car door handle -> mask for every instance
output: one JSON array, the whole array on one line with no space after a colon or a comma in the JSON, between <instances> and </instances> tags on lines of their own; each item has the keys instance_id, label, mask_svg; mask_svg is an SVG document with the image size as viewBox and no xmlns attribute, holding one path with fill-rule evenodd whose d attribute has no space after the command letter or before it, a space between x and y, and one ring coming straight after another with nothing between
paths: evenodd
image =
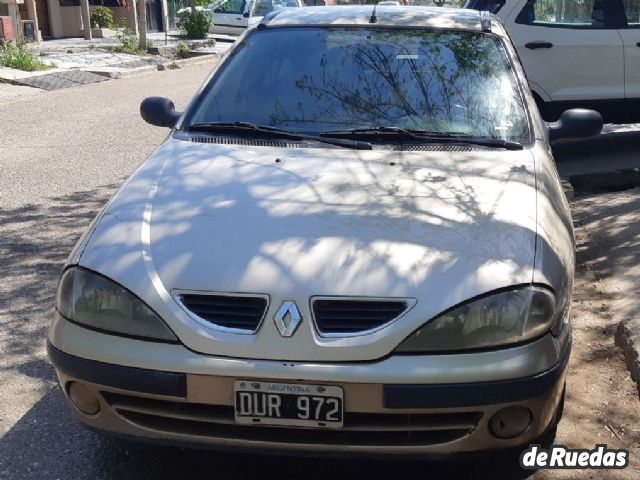
<instances>
[{"instance_id":1,"label":"car door handle","mask_svg":"<svg viewBox=\"0 0 640 480\"><path fill-rule=\"evenodd\" d=\"M548 49L553 47L553 44L549 42L544 42L538 41L540 42L530 42L525 44L525 47L529 49Z\"/></svg>"}]
</instances>

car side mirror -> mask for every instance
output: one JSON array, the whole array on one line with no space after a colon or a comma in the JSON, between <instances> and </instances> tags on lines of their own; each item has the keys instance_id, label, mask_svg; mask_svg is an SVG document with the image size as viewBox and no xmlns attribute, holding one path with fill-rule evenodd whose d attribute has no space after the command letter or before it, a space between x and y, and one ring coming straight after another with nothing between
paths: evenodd
<instances>
[{"instance_id":1,"label":"car side mirror","mask_svg":"<svg viewBox=\"0 0 640 480\"><path fill-rule=\"evenodd\" d=\"M176 111L174 104L171 100L163 97L148 97L141 102L140 109L141 117L148 123L155 126L173 128L180 117L181 113Z\"/></svg>"},{"instance_id":2,"label":"car side mirror","mask_svg":"<svg viewBox=\"0 0 640 480\"><path fill-rule=\"evenodd\" d=\"M575 108L567 110L563 112L559 120L548 124L549 132L549 139L551 142L562 139L576 139L592 137L600 134L603 126L603 118L599 112L592 110Z\"/></svg>"},{"instance_id":3,"label":"car side mirror","mask_svg":"<svg viewBox=\"0 0 640 480\"><path fill-rule=\"evenodd\" d=\"M222 11L222 9L218 7L219 8L215 8L214 11L214 13L221 13Z\"/></svg>"},{"instance_id":4,"label":"car side mirror","mask_svg":"<svg viewBox=\"0 0 640 480\"><path fill-rule=\"evenodd\" d=\"M249 12L244 12L243 15L244 18L249 18L250 14Z\"/></svg>"}]
</instances>

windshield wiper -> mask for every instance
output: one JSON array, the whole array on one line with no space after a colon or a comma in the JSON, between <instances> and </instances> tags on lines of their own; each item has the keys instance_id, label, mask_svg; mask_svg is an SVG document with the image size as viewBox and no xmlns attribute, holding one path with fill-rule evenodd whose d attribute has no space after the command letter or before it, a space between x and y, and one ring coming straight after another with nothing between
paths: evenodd
<instances>
[{"instance_id":1,"label":"windshield wiper","mask_svg":"<svg viewBox=\"0 0 640 480\"><path fill-rule=\"evenodd\" d=\"M196 131L205 132L217 131L240 132L258 132L272 136L304 140L310 140L342 147L363 150L372 150L372 144L368 142L348 139L333 138L302 133L269 126L258 125L248 122L239 122L209 122L190 125L186 130L190 132Z\"/></svg>"},{"instance_id":2,"label":"windshield wiper","mask_svg":"<svg viewBox=\"0 0 640 480\"><path fill-rule=\"evenodd\" d=\"M380 126L378 127L373 127L343 130L328 131L322 132L318 135L325 136L363 136L368 137L379 134L390 134L432 143L456 143L471 144L510 150L523 150L523 145L517 142L509 141L503 139L487 137L473 137L461 132L442 132L408 129L399 127L387 126Z\"/></svg>"}]
</instances>

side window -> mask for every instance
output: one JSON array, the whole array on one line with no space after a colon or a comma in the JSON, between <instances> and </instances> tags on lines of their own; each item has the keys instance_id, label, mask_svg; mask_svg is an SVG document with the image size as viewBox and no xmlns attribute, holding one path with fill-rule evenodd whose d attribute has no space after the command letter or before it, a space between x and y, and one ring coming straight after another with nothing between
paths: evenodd
<instances>
[{"instance_id":1,"label":"side window","mask_svg":"<svg viewBox=\"0 0 640 480\"><path fill-rule=\"evenodd\" d=\"M623 0L626 17L627 25L632 28L640 28L640 0Z\"/></svg>"},{"instance_id":2,"label":"side window","mask_svg":"<svg viewBox=\"0 0 640 480\"><path fill-rule=\"evenodd\" d=\"M595 29L600 28L606 28L605 21L604 0L529 0L516 19L516 23L537 26Z\"/></svg>"},{"instance_id":3,"label":"side window","mask_svg":"<svg viewBox=\"0 0 640 480\"><path fill-rule=\"evenodd\" d=\"M258 0L255 4L253 16L263 16L270 12L274 10L274 6L271 0Z\"/></svg>"},{"instance_id":4,"label":"side window","mask_svg":"<svg viewBox=\"0 0 640 480\"><path fill-rule=\"evenodd\" d=\"M220 5L215 9L216 13L222 13L241 14L244 12L245 0L228 0Z\"/></svg>"},{"instance_id":5,"label":"side window","mask_svg":"<svg viewBox=\"0 0 640 480\"><path fill-rule=\"evenodd\" d=\"M477 10L480 11L488 11L495 14L499 12L504 5L507 0L470 0L465 6L464 8Z\"/></svg>"}]
</instances>

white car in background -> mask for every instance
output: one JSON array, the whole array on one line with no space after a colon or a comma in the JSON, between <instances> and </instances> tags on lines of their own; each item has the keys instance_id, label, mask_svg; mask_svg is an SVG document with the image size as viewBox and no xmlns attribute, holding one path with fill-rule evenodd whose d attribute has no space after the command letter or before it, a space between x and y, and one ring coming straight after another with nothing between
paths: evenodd
<instances>
[{"instance_id":1,"label":"white car in background","mask_svg":"<svg viewBox=\"0 0 640 480\"><path fill-rule=\"evenodd\" d=\"M212 12L213 24L209 32L230 35L240 35L248 28L258 24L265 15L271 12L290 8L305 7L303 0L228 0L226 1L209 4L207 8Z\"/></svg>"},{"instance_id":2,"label":"white car in background","mask_svg":"<svg viewBox=\"0 0 640 480\"><path fill-rule=\"evenodd\" d=\"M467 3L466 8L489 11L496 14L504 24L517 50L542 115L547 120L554 120L567 108L579 107L592 108L601 112L607 121L634 121L640 118L640 38L640 2L636 0L472 0Z\"/></svg>"}]
</instances>

